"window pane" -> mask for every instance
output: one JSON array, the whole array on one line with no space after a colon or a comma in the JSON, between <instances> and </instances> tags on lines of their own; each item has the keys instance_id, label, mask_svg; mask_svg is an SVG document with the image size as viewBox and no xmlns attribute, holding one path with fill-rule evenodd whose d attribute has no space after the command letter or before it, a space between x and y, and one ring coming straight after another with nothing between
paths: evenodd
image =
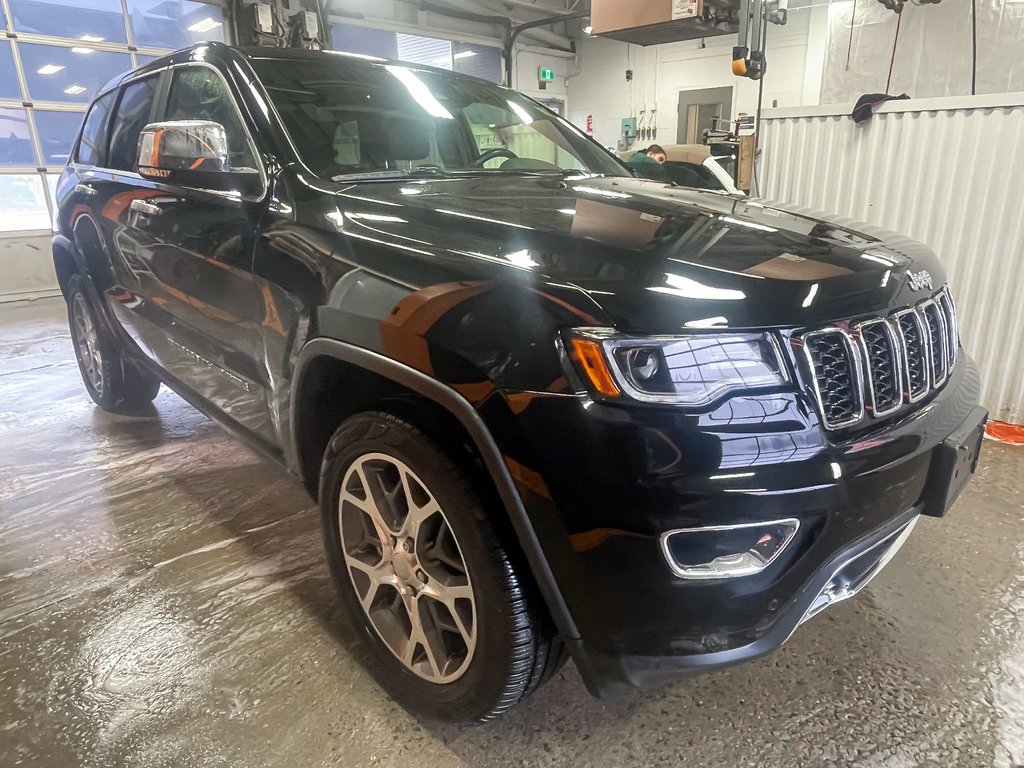
<instances>
[{"instance_id":1,"label":"window pane","mask_svg":"<svg viewBox=\"0 0 1024 768\"><path fill-rule=\"evenodd\" d=\"M43 155L43 164L47 166L62 166L67 164L73 142L78 130L82 123L83 113L79 112L47 111L35 110L34 116Z\"/></svg>"},{"instance_id":2,"label":"window pane","mask_svg":"<svg viewBox=\"0 0 1024 768\"><path fill-rule=\"evenodd\" d=\"M454 70L460 73L477 77L499 84L503 81L501 52L496 48L484 46L459 43L454 43L453 48Z\"/></svg>"},{"instance_id":3,"label":"window pane","mask_svg":"<svg viewBox=\"0 0 1024 768\"><path fill-rule=\"evenodd\" d=\"M398 59L398 54L396 34L389 31L359 27L342 24L336 24L331 26L332 36L332 46L333 50L390 59Z\"/></svg>"},{"instance_id":4,"label":"window pane","mask_svg":"<svg viewBox=\"0 0 1024 768\"><path fill-rule=\"evenodd\" d=\"M10 41L1 41L0 46L0 98L22 99L13 58L12 47Z\"/></svg>"},{"instance_id":5,"label":"window pane","mask_svg":"<svg viewBox=\"0 0 1024 768\"><path fill-rule=\"evenodd\" d=\"M398 47L398 58L405 61L452 70L452 43L447 40L403 34L399 33L397 37Z\"/></svg>"},{"instance_id":6,"label":"window pane","mask_svg":"<svg viewBox=\"0 0 1024 768\"><path fill-rule=\"evenodd\" d=\"M255 167L255 162L249 147L248 139L240 116L236 110L230 93L223 79L214 70L203 68L176 69L167 105L165 120L204 120L216 122L223 126L227 137L231 168Z\"/></svg>"},{"instance_id":7,"label":"window pane","mask_svg":"<svg viewBox=\"0 0 1024 768\"><path fill-rule=\"evenodd\" d=\"M51 226L50 216L46 203L42 177L38 174L27 174L23 175L0 175L0 197L5 203L0 209L0 231L50 230Z\"/></svg>"},{"instance_id":8,"label":"window pane","mask_svg":"<svg viewBox=\"0 0 1024 768\"><path fill-rule=\"evenodd\" d=\"M49 45L21 43L19 47L31 100L88 103L100 88L114 77L131 69L131 62L128 54L94 50L86 48L68 48Z\"/></svg>"},{"instance_id":9,"label":"window pane","mask_svg":"<svg viewBox=\"0 0 1024 768\"><path fill-rule=\"evenodd\" d=\"M82 163L102 166L105 160L109 113L117 92L111 92L99 100L92 106L86 119L77 153L77 160Z\"/></svg>"},{"instance_id":10,"label":"window pane","mask_svg":"<svg viewBox=\"0 0 1024 768\"><path fill-rule=\"evenodd\" d=\"M156 60L156 59L160 57L140 53L136 53L137 66L141 67L142 66Z\"/></svg>"},{"instance_id":11,"label":"window pane","mask_svg":"<svg viewBox=\"0 0 1024 768\"><path fill-rule=\"evenodd\" d=\"M57 218L57 202L56 189L60 174L46 174L46 181L50 198L53 217L52 220L52 228L55 233L58 229Z\"/></svg>"},{"instance_id":12,"label":"window pane","mask_svg":"<svg viewBox=\"0 0 1024 768\"><path fill-rule=\"evenodd\" d=\"M123 43L127 41L122 8L119 0L10 0L14 29L21 33L33 33L87 40Z\"/></svg>"},{"instance_id":13,"label":"window pane","mask_svg":"<svg viewBox=\"0 0 1024 768\"><path fill-rule=\"evenodd\" d=\"M29 132L26 111L22 109L2 108L0 112L0 166L35 166L37 163Z\"/></svg>"},{"instance_id":14,"label":"window pane","mask_svg":"<svg viewBox=\"0 0 1024 768\"><path fill-rule=\"evenodd\" d=\"M188 46L193 43L208 40L224 41L222 10L217 6L183 0L128 0L128 8L136 45L172 49Z\"/></svg>"},{"instance_id":15,"label":"window pane","mask_svg":"<svg viewBox=\"0 0 1024 768\"><path fill-rule=\"evenodd\" d=\"M130 171L135 169L137 158L139 137L142 130L149 121L156 87L160 75L155 75L133 83L125 88L118 106L111 136L108 164L111 168Z\"/></svg>"}]
</instances>

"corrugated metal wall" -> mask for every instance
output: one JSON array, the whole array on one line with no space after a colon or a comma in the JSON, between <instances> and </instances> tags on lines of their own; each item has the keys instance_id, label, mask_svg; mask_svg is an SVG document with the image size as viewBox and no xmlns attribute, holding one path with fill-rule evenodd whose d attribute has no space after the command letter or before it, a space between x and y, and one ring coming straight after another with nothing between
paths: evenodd
<instances>
[{"instance_id":1,"label":"corrugated metal wall","mask_svg":"<svg viewBox=\"0 0 1024 768\"><path fill-rule=\"evenodd\" d=\"M961 319L963 345L978 362L984 381L983 401L994 419L1024 424L1024 94L908 101L884 106L869 123L858 126L848 116L850 108L798 108L764 112L758 185L762 197L864 221L908 235L931 246L946 265Z\"/></svg>"}]
</instances>

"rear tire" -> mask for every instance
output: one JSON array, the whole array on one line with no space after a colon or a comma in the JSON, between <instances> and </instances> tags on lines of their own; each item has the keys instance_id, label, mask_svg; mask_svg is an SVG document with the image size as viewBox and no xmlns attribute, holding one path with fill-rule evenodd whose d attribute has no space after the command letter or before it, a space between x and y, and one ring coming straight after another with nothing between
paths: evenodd
<instances>
[{"instance_id":1,"label":"rear tire","mask_svg":"<svg viewBox=\"0 0 1024 768\"><path fill-rule=\"evenodd\" d=\"M325 451L320 480L320 505L327 558L346 615L365 651L361 659L375 680L406 709L429 718L455 722L482 722L496 718L527 697L565 662L565 653L528 581L503 546L491 516L505 511L488 509L486 498L469 475L438 445L412 425L386 412L367 412L350 417L337 430Z\"/></svg>"},{"instance_id":2,"label":"rear tire","mask_svg":"<svg viewBox=\"0 0 1024 768\"><path fill-rule=\"evenodd\" d=\"M134 361L125 358L99 322L97 314L87 293L85 279L79 275L72 275L68 282L67 299L69 323L73 345L80 372L87 391L94 402L105 410L117 413L130 413L151 402L159 392L160 381Z\"/></svg>"}]
</instances>

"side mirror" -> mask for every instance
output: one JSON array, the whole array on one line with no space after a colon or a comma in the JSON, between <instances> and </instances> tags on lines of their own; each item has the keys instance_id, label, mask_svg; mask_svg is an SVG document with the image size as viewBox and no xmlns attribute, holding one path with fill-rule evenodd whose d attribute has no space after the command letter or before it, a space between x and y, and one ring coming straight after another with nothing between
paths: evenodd
<instances>
[{"instance_id":1,"label":"side mirror","mask_svg":"<svg viewBox=\"0 0 1024 768\"><path fill-rule=\"evenodd\" d=\"M142 176L184 186L217 191L236 191L242 194L251 194L260 184L259 172L252 168L232 169L227 137L224 127L217 122L197 120L183 120L148 124L141 132L138 149L138 172Z\"/></svg>"}]
</instances>

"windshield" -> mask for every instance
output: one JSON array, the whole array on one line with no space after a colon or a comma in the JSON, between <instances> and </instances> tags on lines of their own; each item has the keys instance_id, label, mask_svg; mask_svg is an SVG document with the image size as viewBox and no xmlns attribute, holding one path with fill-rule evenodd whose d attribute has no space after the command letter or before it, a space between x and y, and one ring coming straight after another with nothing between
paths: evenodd
<instances>
[{"instance_id":1,"label":"windshield","mask_svg":"<svg viewBox=\"0 0 1024 768\"><path fill-rule=\"evenodd\" d=\"M304 162L317 176L339 180L350 176L355 180L421 174L564 173L570 171L627 177L624 167L565 120L522 95L486 82L454 75L324 53L322 60L256 59L252 63Z\"/></svg>"}]
</instances>

